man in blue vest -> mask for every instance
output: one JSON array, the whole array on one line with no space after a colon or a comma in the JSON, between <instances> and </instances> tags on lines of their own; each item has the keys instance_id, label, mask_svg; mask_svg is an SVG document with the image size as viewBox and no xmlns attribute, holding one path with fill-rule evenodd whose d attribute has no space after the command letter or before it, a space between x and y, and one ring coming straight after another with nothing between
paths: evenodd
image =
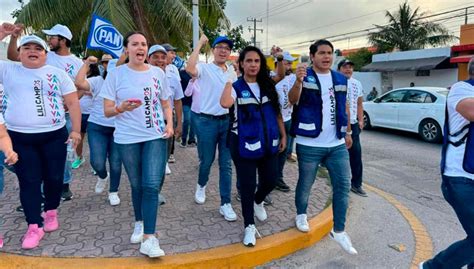
<instances>
[{"instance_id":1,"label":"man in blue vest","mask_svg":"<svg viewBox=\"0 0 474 269\"><path fill-rule=\"evenodd\" d=\"M469 80L456 83L452 86L447 98L446 114L441 165L442 177L442 189L443 195L447 201L453 208L462 226L467 234L466 238L453 244L439 253L433 258L420 264L419 269L461 268L467 264L469 269L474 269L474 150L474 58L472 58L468 65Z\"/></svg>"},{"instance_id":2,"label":"man in blue vest","mask_svg":"<svg viewBox=\"0 0 474 269\"><path fill-rule=\"evenodd\" d=\"M313 65L307 68L300 65L297 69L297 79L289 93L289 100L294 106L290 134L296 137L296 152L298 157L299 175L295 196L297 215L295 220L297 229L307 233L310 229L307 219L307 209L310 192L316 176L319 165L324 163L328 170L333 190L333 200L334 227L329 236L338 243L348 254L358 254L345 230L346 214L348 206L350 183L350 167L348 149L352 144L350 125L348 125L348 105L346 101L347 91L347 78L340 73L331 70L334 50L333 46L328 40L319 40L310 46L310 57Z\"/></svg>"}]
</instances>

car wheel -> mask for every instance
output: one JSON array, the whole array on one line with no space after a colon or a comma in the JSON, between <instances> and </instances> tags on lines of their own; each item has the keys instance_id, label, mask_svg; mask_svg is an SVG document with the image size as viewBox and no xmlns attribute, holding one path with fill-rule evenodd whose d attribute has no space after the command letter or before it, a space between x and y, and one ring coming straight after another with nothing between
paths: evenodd
<instances>
[{"instance_id":1,"label":"car wheel","mask_svg":"<svg viewBox=\"0 0 474 269\"><path fill-rule=\"evenodd\" d=\"M424 141L432 143L437 143L441 141L442 137L442 132L440 127L438 123L434 120L430 119L426 119L421 122L419 128L419 134Z\"/></svg>"},{"instance_id":2,"label":"car wheel","mask_svg":"<svg viewBox=\"0 0 474 269\"><path fill-rule=\"evenodd\" d=\"M363 115L364 125L364 129L366 130L372 128L370 121L369 114L368 116L367 112L364 111Z\"/></svg>"}]
</instances>

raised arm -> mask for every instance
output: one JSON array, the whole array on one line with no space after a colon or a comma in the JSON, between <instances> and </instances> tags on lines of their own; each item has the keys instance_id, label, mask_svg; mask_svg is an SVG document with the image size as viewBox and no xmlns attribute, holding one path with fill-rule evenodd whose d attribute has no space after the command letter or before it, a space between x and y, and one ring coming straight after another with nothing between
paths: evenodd
<instances>
[{"instance_id":1,"label":"raised arm","mask_svg":"<svg viewBox=\"0 0 474 269\"><path fill-rule=\"evenodd\" d=\"M230 108L234 103L234 99L232 96L232 83L233 82L229 81L225 84L224 90L221 96L220 103L223 108Z\"/></svg>"},{"instance_id":2,"label":"raised arm","mask_svg":"<svg viewBox=\"0 0 474 269\"><path fill-rule=\"evenodd\" d=\"M98 62L97 58L93 56L89 56L79 70L75 80L75 86L77 87L78 91L78 97L79 99L83 96L85 92L89 92L91 89L90 90L90 85L86 78L87 78L87 73L89 72L90 68L90 64L94 64Z\"/></svg>"},{"instance_id":3,"label":"raised arm","mask_svg":"<svg viewBox=\"0 0 474 269\"><path fill-rule=\"evenodd\" d=\"M288 93L289 101L292 105L298 103L301 93L303 80L306 75L306 66L303 64L301 64L297 66L296 71L296 79L294 84Z\"/></svg>"},{"instance_id":4,"label":"raised arm","mask_svg":"<svg viewBox=\"0 0 474 269\"><path fill-rule=\"evenodd\" d=\"M186 68L186 72L193 77L197 77L198 73L197 64L199 60L199 54L202 47L205 46L208 41L208 39L206 35L202 35L198 43L196 48L194 48L194 49L188 60Z\"/></svg>"}]
</instances>

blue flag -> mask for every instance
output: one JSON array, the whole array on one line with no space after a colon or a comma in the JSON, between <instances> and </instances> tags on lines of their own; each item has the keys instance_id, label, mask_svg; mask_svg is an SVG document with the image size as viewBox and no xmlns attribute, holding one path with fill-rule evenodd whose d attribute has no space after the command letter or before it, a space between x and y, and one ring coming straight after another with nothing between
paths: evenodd
<instances>
[{"instance_id":1,"label":"blue flag","mask_svg":"<svg viewBox=\"0 0 474 269\"><path fill-rule=\"evenodd\" d=\"M89 30L89 34L87 44L87 48L92 49L99 49L104 51L110 54L115 58L119 58L123 50L123 37L117 29L108 21L100 17L95 14L93 14L91 25Z\"/></svg>"}]
</instances>

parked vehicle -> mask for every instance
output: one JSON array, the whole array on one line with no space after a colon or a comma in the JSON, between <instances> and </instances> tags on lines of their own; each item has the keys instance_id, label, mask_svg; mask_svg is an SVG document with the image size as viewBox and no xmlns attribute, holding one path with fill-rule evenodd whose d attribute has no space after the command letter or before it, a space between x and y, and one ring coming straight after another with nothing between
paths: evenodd
<instances>
[{"instance_id":1,"label":"parked vehicle","mask_svg":"<svg viewBox=\"0 0 474 269\"><path fill-rule=\"evenodd\" d=\"M428 142L436 143L442 141L446 99L449 89L437 87L411 87L409 88L401 88L390 91L372 101L364 102L364 126L368 129L372 127L383 127L418 133L422 139Z\"/></svg>"}]
</instances>

